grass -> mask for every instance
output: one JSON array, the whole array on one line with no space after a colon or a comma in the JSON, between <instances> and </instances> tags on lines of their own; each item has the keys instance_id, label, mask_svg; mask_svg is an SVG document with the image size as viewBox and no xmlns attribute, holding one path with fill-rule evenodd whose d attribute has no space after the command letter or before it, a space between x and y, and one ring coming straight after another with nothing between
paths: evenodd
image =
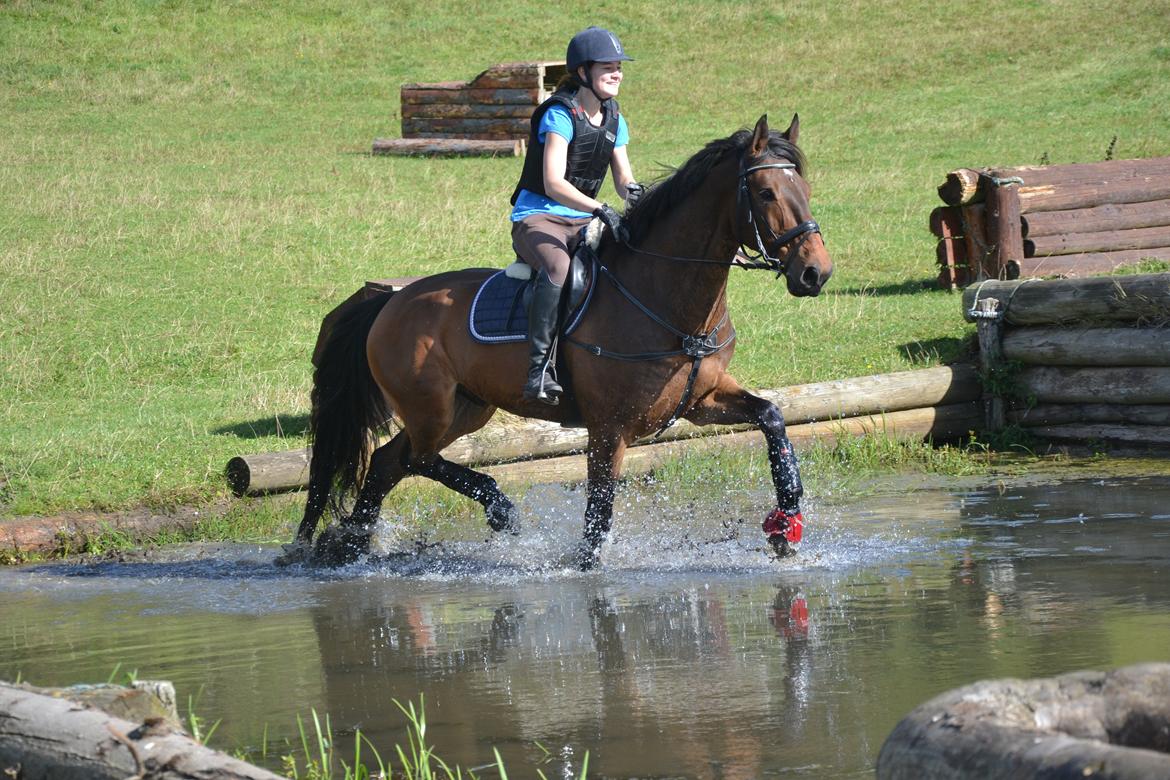
<instances>
[{"instance_id":1,"label":"grass","mask_svg":"<svg viewBox=\"0 0 1170 780\"><path fill-rule=\"evenodd\" d=\"M737 3L594 3L587 21L575 7L528 3L204 2L117 0L99 3L11 1L0 6L0 204L0 515L206 503L227 497L222 466L236 454L302 446L307 423L310 353L321 316L366 280L506 262L510 248L505 213L520 161L377 159L366 154L373 137L397 135L397 90L403 82L469 78L492 62L559 58L571 33L592 21L615 28L638 61L629 65L622 103L631 124L634 172L643 180L768 111L778 125L799 111L815 207L838 271L820 299L791 300L768 275L735 274L729 287L741 343L732 370L746 385L771 387L934 365L960 356L971 333L956 297L932 288L934 253L926 222L938 182L954 167L1077 162L1170 154L1170 63L1166 0L1117 8L1089 0L995 1L972 10L909 2L793 3L765 10Z\"/></svg>"},{"instance_id":2,"label":"grass","mask_svg":"<svg viewBox=\"0 0 1170 780\"><path fill-rule=\"evenodd\" d=\"M397 777L410 780L475 780L487 771L503 780L508 778L506 766L497 749L493 748L494 762L477 768L467 769L450 765L437 755L435 748L426 741L427 728L424 696L420 694L417 709L413 700L404 704L396 699L392 701L406 719L406 744L396 743L386 754L399 758L396 766L392 758L386 759L360 730L355 730L351 757L347 760L337 745L328 714L323 719L314 709L311 714L311 727L301 717L297 717L300 753L291 752L282 755L280 759L283 772L290 780L362 780ZM270 748L265 743L259 756L241 755L242 760L264 760ZM586 750L578 780L584 780L587 776L589 755ZM537 767L534 772L542 780L547 780L545 773ZM369 753L369 758L363 758L363 752Z\"/></svg>"}]
</instances>

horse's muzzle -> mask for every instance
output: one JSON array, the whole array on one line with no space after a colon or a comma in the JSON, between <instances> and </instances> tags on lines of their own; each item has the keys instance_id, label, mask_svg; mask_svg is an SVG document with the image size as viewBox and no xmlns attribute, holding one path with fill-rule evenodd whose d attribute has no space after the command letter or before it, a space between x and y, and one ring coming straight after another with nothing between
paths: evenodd
<instances>
[{"instance_id":1,"label":"horse's muzzle","mask_svg":"<svg viewBox=\"0 0 1170 780\"><path fill-rule=\"evenodd\" d=\"M786 275L787 286L790 294L797 297L810 297L817 296L831 275L831 267L828 271L824 271L817 265L806 265L796 274L791 273Z\"/></svg>"}]
</instances>

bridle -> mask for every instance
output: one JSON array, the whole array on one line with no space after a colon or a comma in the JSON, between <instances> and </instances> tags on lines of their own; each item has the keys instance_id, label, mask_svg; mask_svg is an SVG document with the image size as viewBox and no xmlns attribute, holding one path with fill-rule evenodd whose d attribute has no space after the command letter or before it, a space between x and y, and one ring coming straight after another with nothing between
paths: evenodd
<instances>
[{"instance_id":1,"label":"bridle","mask_svg":"<svg viewBox=\"0 0 1170 780\"><path fill-rule=\"evenodd\" d=\"M746 203L746 221L751 224L756 241L757 254L753 257L751 253L741 242L740 250L748 261L733 263L746 268L761 268L776 271L778 277L784 274L787 265L796 255L807 240L815 233L820 234L820 227L815 220L808 220L797 225L778 236L765 221L755 219L755 200L747 183L748 174L764 169L775 169L794 170L797 166L791 162L761 164L748 167L741 160L741 169L738 176L739 183L737 191L737 214ZM760 234L758 222L763 222L777 253L787 245L792 244L782 260L770 254Z\"/></svg>"},{"instance_id":2,"label":"bridle","mask_svg":"<svg viewBox=\"0 0 1170 780\"><path fill-rule=\"evenodd\" d=\"M747 178L751 173L764 169L797 169L796 164L791 162L760 164L748 167L741 158L736 199L736 212L746 211L746 220L752 227L756 244L754 252L741 242L736 257L727 261L669 255L638 248L631 245L628 240L621 242L625 248L634 253L674 261L741 267L750 270L760 269L774 271L778 278L784 274L788 265L794 258L804 244L814 233L821 234L820 224L811 219L797 225L778 236L765 221L756 219L756 202L747 183ZM763 221L765 229L773 242L773 252L779 253L788 243L792 245L782 259L770 253L759 231L758 221Z\"/></svg>"}]
</instances>

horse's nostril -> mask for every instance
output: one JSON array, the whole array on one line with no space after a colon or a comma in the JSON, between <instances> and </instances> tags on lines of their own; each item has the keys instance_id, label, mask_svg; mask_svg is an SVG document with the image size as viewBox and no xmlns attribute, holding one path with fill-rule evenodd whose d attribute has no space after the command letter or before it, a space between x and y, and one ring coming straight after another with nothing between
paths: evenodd
<instances>
[{"instance_id":1,"label":"horse's nostril","mask_svg":"<svg viewBox=\"0 0 1170 780\"><path fill-rule=\"evenodd\" d=\"M820 283L820 272L816 267L810 266L805 268L800 277L802 284L809 288L814 288Z\"/></svg>"}]
</instances>

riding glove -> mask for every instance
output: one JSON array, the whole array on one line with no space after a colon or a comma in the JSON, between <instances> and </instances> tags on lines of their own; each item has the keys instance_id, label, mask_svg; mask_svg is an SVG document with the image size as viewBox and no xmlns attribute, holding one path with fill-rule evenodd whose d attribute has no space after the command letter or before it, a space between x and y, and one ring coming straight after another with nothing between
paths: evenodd
<instances>
[{"instance_id":1,"label":"riding glove","mask_svg":"<svg viewBox=\"0 0 1170 780\"><path fill-rule=\"evenodd\" d=\"M630 182L626 187L625 210L627 214L633 208L645 191L645 186L635 182Z\"/></svg>"},{"instance_id":2,"label":"riding glove","mask_svg":"<svg viewBox=\"0 0 1170 780\"><path fill-rule=\"evenodd\" d=\"M610 206L604 203L593 211L593 216L599 218L605 226L609 228L615 239L621 243L628 243L628 231L622 220L620 215Z\"/></svg>"}]
</instances>

